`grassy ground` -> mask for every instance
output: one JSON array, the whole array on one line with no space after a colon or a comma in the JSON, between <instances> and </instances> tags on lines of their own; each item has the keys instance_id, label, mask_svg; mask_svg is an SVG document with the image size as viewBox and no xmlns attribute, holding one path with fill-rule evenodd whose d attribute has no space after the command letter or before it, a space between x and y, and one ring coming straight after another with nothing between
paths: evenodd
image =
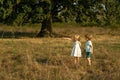
<instances>
[{"instance_id":1,"label":"grassy ground","mask_svg":"<svg viewBox=\"0 0 120 80\"><path fill-rule=\"evenodd\" d=\"M6 38L8 39L2 38L0 40L0 80L119 80L120 78L120 57L119 59L120 53L120 36L119 29L115 30L112 30L107 28L103 29L103 28L94 27L90 28L91 27L82 28L76 27L73 29L70 27L62 28L58 27L54 27L54 32L58 34L59 38L37 38L33 37L37 34L38 30L39 32L38 28L32 28L26 29L28 28L20 29L15 29L14 31L23 33L33 33L32 38L31 38L26 35L19 35L19 38L17 39L13 37L14 38ZM84 52L82 58L80 58L80 62L78 66L75 66L73 62L73 58L70 56L72 47L73 47L73 43L69 40L60 37L59 35L72 36L76 33L78 33L81 35L82 51L85 43L84 34L88 33L88 32L93 34L94 38L93 37L94 53L92 56L92 67L88 66L86 60ZM0 29L1 31L6 32L12 32L8 30L12 30L15 28L11 28L5 31L1 28ZM13 36L18 36L17 34ZM23 36L24 38L21 37Z\"/></svg>"}]
</instances>

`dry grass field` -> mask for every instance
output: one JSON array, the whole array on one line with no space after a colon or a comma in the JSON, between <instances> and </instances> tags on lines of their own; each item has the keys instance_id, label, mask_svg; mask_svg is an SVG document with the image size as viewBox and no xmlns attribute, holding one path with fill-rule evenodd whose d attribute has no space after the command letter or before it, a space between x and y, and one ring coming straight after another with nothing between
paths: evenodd
<instances>
[{"instance_id":1,"label":"dry grass field","mask_svg":"<svg viewBox=\"0 0 120 80\"><path fill-rule=\"evenodd\" d=\"M1 33L0 36L1 36L0 43L0 80L120 80L120 32L119 34L120 29L114 29L95 27L78 27L72 28L71 26L66 28L56 27L54 29L54 33L55 31L57 37L51 38L36 38L34 37L40 29L36 28L30 28L28 29L26 28L23 29L5 28L6 29L0 28ZM80 34L81 37L82 49L83 50L85 42L84 35L87 33L91 33L93 36L94 53L92 56L92 66L88 66L87 63L85 56L85 53L82 53L83 57L81 58L80 59L80 64L76 66L73 62L73 58L70 56L72 47L73 47L73 42L67 39L66 40L66 36L72 37L75 33ZM12 31L17 32L19 32L19 34L15 33L16 34L12 33Z\"/></svg>"}]
</instances>

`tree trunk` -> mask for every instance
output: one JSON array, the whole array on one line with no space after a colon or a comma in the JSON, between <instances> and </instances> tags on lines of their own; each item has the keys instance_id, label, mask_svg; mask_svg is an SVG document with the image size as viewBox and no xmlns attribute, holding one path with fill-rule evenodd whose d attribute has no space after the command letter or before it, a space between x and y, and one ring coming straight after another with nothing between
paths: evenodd
<instances>
[{"instance_id":1,"label":"tree trunk","mask_svg":"<svg viewBox=\"0 0 120 80\"><path fill-rule=\"evenodd\" d=\"M41 29L37 36L38 37L52 37L52 19L50 18L45 18L47 19L43 20Z\"/></svg>"}]
</instances>

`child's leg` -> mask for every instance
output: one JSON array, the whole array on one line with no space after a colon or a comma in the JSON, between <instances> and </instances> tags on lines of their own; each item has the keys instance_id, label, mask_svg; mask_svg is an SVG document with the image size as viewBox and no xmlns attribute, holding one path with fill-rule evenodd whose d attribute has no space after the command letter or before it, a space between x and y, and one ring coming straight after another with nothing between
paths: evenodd
<instances>
[{"instance_id":1,"label":"child's leg","mask_svg":"<svg viewBox=\"0 0 120 80\"><path fill-rule=\"evenodd\" d=\"M77 64L77 59L78 58L74 57L74 63Z\"/></svg>"},{"instance_id":2,"label":"child's leg","mask_svg":"<svg viewBox=\"0 0 120 80\"><path fill-rule=\"evenodd\" d=\"M79 64L79 57L75 57L74 59L74 63L77 64Z\"/></svg>"},{"instance_id":3,"label":"child's leg","mask_svg":"<svg viewBox=\"0 0 120 80\"><path fill-rule=\"evenodd\" d=\"M77 64L79 64L79 57L77 57Z\"/></svg>"},{"instance_id":4,"label":"child's leg","mask_svg":"<svg viewBox=\"0 0 120 80\"><path fill-rule=\"evenodd\" d=\"M91 67L91 59L89 58L87 58L89 66L90 65Z\"/></svg>"},{"instance_id":5,"label":"child's leg","mask_svg":"<svg viewBox=\"0 0 120 80\"><path fill-rule=\"evenodd\" d=\"M90 59L91 53L90 52L86 52L86 54L87 60L89 65L91 65L91 57Z\"/></svg>"}]
</instances>

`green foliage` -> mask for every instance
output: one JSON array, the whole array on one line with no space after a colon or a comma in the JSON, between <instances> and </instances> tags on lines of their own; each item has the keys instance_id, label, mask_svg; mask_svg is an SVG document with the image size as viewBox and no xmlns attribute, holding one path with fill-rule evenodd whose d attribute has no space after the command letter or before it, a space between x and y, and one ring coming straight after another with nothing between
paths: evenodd
<instances>
[{"instance_id":1,"label":"green foliage","mask_svg":"<svg viewBox=\"0 0 120 80\"><path fill-rule=\"evenodd\" d=\"M37 23L42 22L42 21L44 18L43 9L39 7L35 9L34 12L37 13L32 16L31 17L32 23Z\"/></svg>"},{"instance_id":2,"label":"green foliage","mask_svg":"<svg viewBox=\"0 0 120 80\"><path fill-rule=\"evenodd\" d=\"M23 25L27 23L32 24L37 23L41 23L47 18L51 17L53 21L53 22L57 22L74 23L78 23L82 25L95 26L95 25L100 26L110 25L114 26L119 25L120 21L120 2L116 0L108 0L110 1L102 0L103 1L94 0L94 3L93 1L85 0L0 0L0 23L10 24L17 25Z\"/></svg>"},{"instance_id":3,"label":"green foliage","mask_svg":"<svg viewBox=\"0 0 120 80\"><path fill-rule=\"evenodd\" d=\"M8 0L7 1L3 0L5 1L1 0L0 3L1 7L0 8L0 18L4 20L10 15L11 15L12 11L12 7L13 7L12 1Z\"/></svg>"},{"instance_id":4,"label":"green foliage","mask_svg":"<svg viewBox=\"0 0 120 80\"><path fill-rule=\"evenodd\" d=\"M18 17L14 20L13 25L22 25L23 21L24 21L23 17L25 16L25 13L22 13L16 16Z\"/></svg>"},{"instance_id":5,"label":"green foliage","mask_svg":"<svg viewBox=\"0 0 120 80\"><path fill-rule=\"evenodd\" d=\"M112 2L107 3L107 8L108 6L107 10L108 12L106 14L107 19L107 23L111 25L116 25L120 23L120 7L119 3L117 3L110 1Z\"/></svg>"}]
</instances>

